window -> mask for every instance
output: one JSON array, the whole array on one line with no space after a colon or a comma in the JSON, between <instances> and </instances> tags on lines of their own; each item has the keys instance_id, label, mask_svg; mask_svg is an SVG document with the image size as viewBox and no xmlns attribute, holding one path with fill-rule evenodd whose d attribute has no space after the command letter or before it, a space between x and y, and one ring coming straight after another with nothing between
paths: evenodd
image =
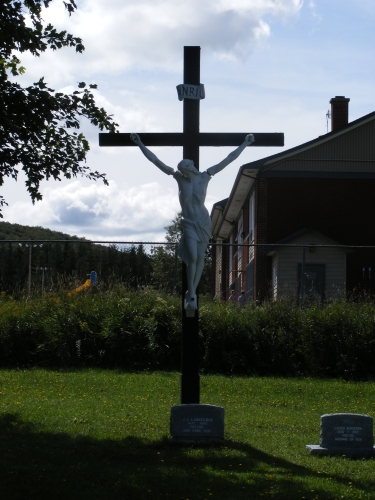
<instances>
[{"instance_id":1,"label":"window","mask_svg":"<svg viewBox=\"0 0 375 500\"><path fill-rule=\"evenodd\" d=\"M321 264L305 264L303 277L302 274L302 264L298 264L298 279L299 287L298 291L300 299L310 302L316 301L323 302L325 297L325 265Z\"/></svg>"},{"instance_id":2,"label":"window","mask_svg":"<svg viewBox=\"0 0 375 500\"><path fill-rule=\"evenodd\" d=\"M249 204L249 243L251 243L254 241L255 237L255 192L253 192L250 197Z\"/></svg>"},{"instance_id":3,"label":"window","mask_svg":"<svg viewBox=\"0 0 375 500\"><path fill-rule=\"evenodd\" d=\"M243 216L242 214L238 222L237 228L237 241L238 245L237 250L237 254L239 265L238 269L242 268L241 267L240 262L242 259L242 254L243 246L242 248L243 238Z\"/></svg>"},{"instance_id":4,"label":"window","mask_svg":"<svg viewBox=\"0 0 375 500\"><path fill-rule=\"evenodd\" d=\"M232 272L233 268L233 257L234 253L233 252L234 248L233 243L234 245L234 234L233 232L230 238L229 253L229 280L231 284L233 280Z\"/></svg>"}]
</instances>

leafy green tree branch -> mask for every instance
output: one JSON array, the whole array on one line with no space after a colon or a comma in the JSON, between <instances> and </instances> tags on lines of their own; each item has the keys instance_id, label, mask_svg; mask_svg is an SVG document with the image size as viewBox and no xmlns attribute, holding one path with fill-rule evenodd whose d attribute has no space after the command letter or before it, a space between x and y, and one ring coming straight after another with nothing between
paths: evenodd
<instances>
[{"instance_id":1,"label":"leafy green tree branch","mask_svg":"<svg viewBox=\"0 0 375 500\"><path fill-rule=\"evenodd\" d=\"M87 85L83 82L78 84L78 89L71 94L56 92L46 84L43 76L31 86L23 87L20 83L9 80L9 75L22 77L25 71L18 56L27 51L37 58L48 49L56 50L65 47L73 47L77 53L82 53L84 49L81 39L63 31L59 32L50 24L44 26L42 17L42 7L48 7L52 0L2 0L0 12L0 187L4 184L5 179L9 177L17 180L20 168L26 173L26 187L34 203L42 198L40 191L40 181L52 178L56 180L83 175L92 180L100 179L107 184L104 174L94 171L84 164L89 147L88 141L80 131L80 118L85 118L101 130L116 132L117 126L113 119L104 109L97 106L92 91L97 88L95 84ZM71 16L76 8L75 1L71 0L63 3ZM0 207L6 204L5 199L0 195ZM26 25L26 15L30 18L32 26Z\"/></svg>"}]
</instances>

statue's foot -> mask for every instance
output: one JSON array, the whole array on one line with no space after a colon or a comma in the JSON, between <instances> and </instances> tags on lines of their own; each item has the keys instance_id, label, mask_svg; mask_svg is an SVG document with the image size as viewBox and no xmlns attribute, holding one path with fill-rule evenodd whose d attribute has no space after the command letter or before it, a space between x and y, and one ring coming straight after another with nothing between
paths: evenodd
<instances>
[{"instance_id":1,"label":"statue's foot","mask_svg":"<svg viewBox=\"0 0 375 500\"><path fill-rule=\"evenodd\" d=\"M197 297L195 293L192 297L187 291L185 294L184 308L187 310L196 310L197 308Z\"/></svg>"}]
</instances>

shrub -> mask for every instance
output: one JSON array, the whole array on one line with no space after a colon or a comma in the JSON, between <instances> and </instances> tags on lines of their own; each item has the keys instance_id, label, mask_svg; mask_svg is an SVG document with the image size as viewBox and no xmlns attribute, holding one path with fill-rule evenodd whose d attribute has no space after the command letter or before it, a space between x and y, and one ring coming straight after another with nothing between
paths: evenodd
<instances>
[{"instance_id":1,"label":"shrub","mask_svg":"<svg viewBox=\"0 0 375 500\"><path fill-rule=\"evenodd\" d=\"M131 291L121 286L106 293L89 293L69 297L63 294L25 301L15 301L5 295L0 296L0 365L5 366L28 366L73 367L93 366L131 370L178 370L180 366L181 320L181 299L150 289ZM252 304L240 309L232 304L218 303L202 298L200 312L200 337L201 367L204 372L245 375L302 376L336 377L356 379L375 379L375 308L373 304L335 303L323 307L299 308L287 302L274 302L258 307Z\"/></svg>"}]
</instances>

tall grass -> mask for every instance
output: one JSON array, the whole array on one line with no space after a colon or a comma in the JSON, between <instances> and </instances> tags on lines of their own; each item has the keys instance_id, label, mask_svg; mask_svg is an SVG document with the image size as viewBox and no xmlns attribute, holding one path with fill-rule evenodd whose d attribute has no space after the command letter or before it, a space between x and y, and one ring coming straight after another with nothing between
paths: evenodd
<instances>
[{"instance_id":1,"label":"tall grass","mask_svg":"<svg viewBox=\"0 0 375 500\"><path fill-rule=\"evenodd\" d=\"M0 300L0 366L82 367L116 367L128 370L175 370L180 368L181 299L150 289L135 291L118 286L104 293L86 293L69 297L65 294L49 296L44 298L16 301L4 296ZM332 303L323 307L299 308L287 302L268 303L260 307L251 305L241 308L228 304L202 299L200 310L200 346L202 371L212 373L296 376L340 377L350 379L375 379L375 306L371 303Z\"/></svg>"}]
</instances>

